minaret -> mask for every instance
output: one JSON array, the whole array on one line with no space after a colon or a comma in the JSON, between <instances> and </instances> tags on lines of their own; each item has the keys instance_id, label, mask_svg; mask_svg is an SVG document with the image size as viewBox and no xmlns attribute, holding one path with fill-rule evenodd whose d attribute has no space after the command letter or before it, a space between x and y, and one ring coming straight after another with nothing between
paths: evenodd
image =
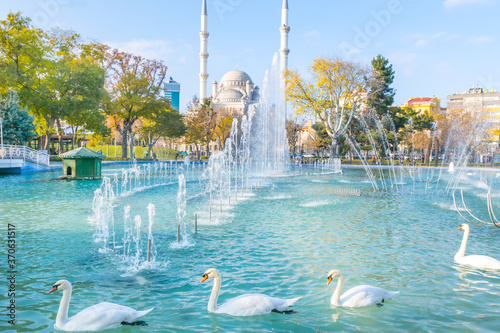
<instances>
[{"instance_id":1,"label":"minaret","mask_svg":"<svg viewBox=\"0 0 500 333\"><path fill-rule=\"evenodd\" d=\"M288 69L288 55L290 51L288 48L288 34L290 30L288 23L288 0L283 0L282 13L281 23L280 30L281 34L280 63L280 68L282 72Z\"/></svg>"},{"instance_id":2,"label":"minaret","mask_svg":"<svg viewBox=\"0 0 500 333\"><path fill-rule=\"evenodd\" d=\"M199 53L200 61L200 75L199 73L200 81L200 104L207 96L207 82L208 76L207 68L208 50L207 43L209 34L207 27L207 11L206 0L203 0L202 4L201 21L200 42L200 55Z\"/></svg>"}]
</instances>

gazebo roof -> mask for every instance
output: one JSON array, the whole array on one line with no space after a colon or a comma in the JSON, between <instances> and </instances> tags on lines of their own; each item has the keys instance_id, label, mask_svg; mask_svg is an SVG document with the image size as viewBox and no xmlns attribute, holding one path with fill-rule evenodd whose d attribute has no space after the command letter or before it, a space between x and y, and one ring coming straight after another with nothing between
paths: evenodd
<instances>
[{"instance_id":1,"label":"gazebo roof","mask_svg":"<svg viewBox=\"0 0 500 333\"><path fill-rule=\"evenodd\" d=\"M100 153L91 150L85 147L81 147L64 153L59 155L62 158L72 159L81 158L95 158L104 159L107 157L106 156Z\"/></svg>"}]
</instances>

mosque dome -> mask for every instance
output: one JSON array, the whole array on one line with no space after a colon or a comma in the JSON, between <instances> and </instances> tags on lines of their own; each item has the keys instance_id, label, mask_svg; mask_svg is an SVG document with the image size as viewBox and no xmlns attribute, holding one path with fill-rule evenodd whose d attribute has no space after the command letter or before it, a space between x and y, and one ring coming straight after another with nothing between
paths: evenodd
<instances>
[{"instance_id":1,"label":"mosque dome","mask_svg":"<svg viewBox=\"0 0 500 333\"><path fill-rule=\"evenodd\" d=\"M234 70L227 72L222 78L220 82L220 83L231 82L239 81L245 84L248 81L253 84L252 80L248 74L242 71L238 70Z\"/></svg>"},{"instance_id":2,"label":"mosque dome","mask_svg":"<svg viewBox=\"0 0 500 333\"><path fill-rule=\"evenodd\" d=\"M240 101L243 96L243 95L240 91L233 89L228 89L221 92L218 97L221 101Z\"/></svg>"}]
</instances>

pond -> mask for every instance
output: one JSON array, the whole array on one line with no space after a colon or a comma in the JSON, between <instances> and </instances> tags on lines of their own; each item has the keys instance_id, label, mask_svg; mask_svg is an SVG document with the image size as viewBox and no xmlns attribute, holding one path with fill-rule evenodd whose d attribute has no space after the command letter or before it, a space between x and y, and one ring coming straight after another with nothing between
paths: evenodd
<instances>
[{"instance_id":1,"label":"pond","mask_svg":"<svg viewBox=\"0 0 500 333\"><path fill-rule=\"evenodd\" d=\"M148 327L121 327L115 332L212 332L229 331L268 332L349 331L372 332L444 331L465 332L495 332L500 326L500 272L477 270L454 262L463 234L457 227L464 222L455 209L451 194L444 191L451 176L444 171L440 184L413 180L405 173L399 190L374 191L363 169L344 169L342 174L305 167L295 168L280 176L252 179L252 188L241 191L227 202L219 202L215 195L209 218L206 184L201 178L202 170L195 168L185 173L185 217L179 223L178 200L182 205L183 195L179 196L179 171L168 169L150 182L145 176L132 191L120 186L112 201L113 225L109 225L108 243L105 248L96 226L94 195L102 181L55 181L61 171L0 177L0 211L5 245L7 224L16 225L16 288L17 330L24 332L53 332L62 292L47 293L56 281L67 278L73 285L73 294L69 310L70 317L86 307L104 301L116 303L142 310L154 307L153 311L144 317ZM234 317L223 314L212 314L207 311L213 280L200 283L203 272L212 267L218 269L223 279L219 304L241 294L260 293L282 298L302 297L293 308L297 313L287 315L275 313L252 317ZM336 308L329 305L337 280L327 286L327 273L334 268L344 275L344 290L365 283L401 293L379 306L356 308ZM463 189L467 207L480 218L488 220L485 179L492 188L493 208L499 211L500 191L495 173L471 172L460 175L459 188ZM484 254L500 259L500 229L490 226L472 226L466 254ZM153 204L155 211L151 232L154 239L154 259L145 265L149 223L148 204ZM127 246L125 229L134 226L138 214L141 218L138 245L141 253L136 252L137 239L130 238ZM123 177L122 165L103 166L103 175ZM181 243L177 244L177 227L181 223ZM130 207L129 222L124 221L126 206ZM198 232L194 233L195 213ZM123 255L129 246L129 256Z\"/></svg>"}]
</instances>

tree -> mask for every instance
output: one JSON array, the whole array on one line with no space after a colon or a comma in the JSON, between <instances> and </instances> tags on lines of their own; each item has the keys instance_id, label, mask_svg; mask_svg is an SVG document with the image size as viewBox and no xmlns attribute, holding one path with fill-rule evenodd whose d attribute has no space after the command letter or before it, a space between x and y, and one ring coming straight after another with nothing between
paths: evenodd
<instances>
[{"instance_id":1,"label":"tree","mask_svg":"<svg viewBox=\"0 0 500 333\"><path fill-rule=\"evenodd\" d=\"M313 77L313 82L308 82L300 76L297 71L286 71L286 93L287 101L291 102L296 114L301 115L305 113L311 113L316 116L325 127L328 134L332 140L332 154L338 155L338 149L337 142L339 138L347 129L351 121L363 108L370 93L377 93L376 79L368 69L356 63L336 58L319 58L314 60L310 70Z\"/></svg>"},{"instance_id":2,"label":"tree","mask_svg":"<svg viewBox=\"0 0 500 333\"><path fill-rule=\"evenodd\" d=\"M183 120L183 116L176 109L172 108L169 100L165 98L158 99L160 109L150 115L148 119L144 119L142 128L140 129L140 133L146 138L148 146L148 157L152 156L153 145L161 138L159 137L177 138L183 136L187 130Z\"/></svg>"},{"instance_id":3,"label":"tree","mask_svg":"<svg viewBox=\"0 0 500 333\"><path fill-rule=\"evenodd\" d=\"M318 156L322 156L321 151L325 149L331 144L332 140L330 139L325 126L321 123L316 123L312 125L312 127L316 133L316 137L314 145L316 148Z\"/></svg>"},{"instance_id":4,"label":"tree","mask_svg":"<svg viewBox=\"0 0 500 333\"><path fill-rule=\"evenodd\" d=\"M48 112L46 96L48 92L47 80L50 75L50 71L52 67L50 60L53 51L50 47L49 38L45 32L32 26L29 17L23 17L20 13L9 13L6 20L0 21L0 78L3 83L0 87L0 93L6 93L7 89L12 89L18 93L21 105L26 107L35 116L38 126L36 133L50 135L53 123L45 116ZM43 148L48 149L48 139Z\"/></svg>"},{"instance_id":5,"label":"tree","mask_svg":"<svg viewBox=\"0 0 500 333\"><path fill-rule=\"evenodd\" d=\"M32 27L29 19L17 14L8 14L7 20L0 22L0 69L0 78L5 80L6 86L17 91L22 105L27 107L30 113L34 115L37 126L37 133L43 137L43 143L41 147L47 150L50 142L49 138L55 131L54 127L57 123L58 134L62 135L61 120L75 119L81 111L87 111L86 117L96 117L101 120L98 107L102 99L102 95L105 72L101 69L94 59L81 53L82 47L79 35L73 32L55 29L49 33Z\"/></svg>"},{"instance_id":6,"label":"tree","mask_svg":"<svg viewBox=\"0 0 500 333\"><path fill-rule=\"evenodd\" d=\"M387 113L389 107L394 103L395 90L389 86L393 83L394 77L394 72L392 66L387 59L379 54L377 57L373 58L371 63L374 77L377 79L373 81L376 85L372 87L373 93L369 95L368 101L369 105L374 108L377 114L381 116Z\"/></svg>"},{"instance_id":7,"label":"tree","mask_svg":"<svg viewBox=\"0 0 500 333\"><path fill-rule=\"evenodd\" d=\"M159 109L158 105L162 103L160 97L162 84L165 78L167 67L160 61L154 60L150 60L114 49L114 51L105 45L96 44L86 50L87 53L102 54L101 58L103 67L107 70L106 88L108 93L104 103L104 109L107 114L116 118L116 128L122 137L122 158L127 158L127 144L129 136L133 139L133 132L132 130L134 123L140 119L151 119L154 113Z\"/></svg>"},{"instance_id":8,"label":"tree","mask_svg":"<svg viewBox=\"0 0 500 333\"><path fill-rule=\"evenodd\" d=\"M231 133L233 118L227 115L221 115L219 119L221 120L216 124L216 125L213 131L213 135L212 139L218 141L219 146L219 150L223 150L225 146L225 143L227 139Z\"/></svg>"},{"instance_id":9,"label":"tree","mask_svg":"<svg viewBox=\"0 0 500 333\"><path fill-rule=\"evenodd\" d=\"M6 95L0 98L0 116L2 119L3 143L6 144L19 145L23 145L31 139L31 138L36 136L35 131L36 126L33 123L33 117L30 116L26 108L21 108L19 104L19 100L16 92L9 90Z\"/></svg>"},{"instance_id":10,"label":"tree","mask_svg":"<svg viewBox=\"0 0 500 333\"><path fill-rule=\"evenodd\" d=\"M199 111L199 102L198 97L194 96L192 101L188 105L188 113L185 119L186 130L185 137L185 142L188 144L194 144L196 149L197 155L199 151L199 146L202 141L204 130L203 124L199 122L198 117L200 116Z\"/></svg>"},{"instance_id":11,"label":"tree","mask_svg":"<svg viewBox=\"0 0 500 333\"><path fill-rule=\"evenodd\" d=\"M100 136L109 136L109 130L104 124L105 119L99 108L104 96L105 72L93 58L84 55L80 56L82 47L79 41L79 36L72 32L55 29L50 34L52 43L58 46L58 58L54 65L54 75L49 81L51 85L51 92L48 107L57 127L57 132L61 144L63 131L61 124L62 119L75 127L82 127ZM73 132L73 146L77 133ZM62 145L59 145L59 153L62 153Z\"/></svg>"},{"instance_id":12,"label":"tree","mask_svg":"<svg viewBox=\"0 0 500 333\"><path fill-rule=\"evenodd\" d=\"M196 97L194 97L192 102L188 106L188 114L186 118L186 124L187 128L186 135L186 143L194 143L198 152L198 145L206 145L207 156L209 153L209 144L213 137L216 126L217 114L213 108L211 101L208 97L204 99L201 105Z\"/></svg>"},{"instance_id":13,"label":"tree","mask_svg":"<svg viewBox=\"0 0 500 333\"><path fill-rule=\"evenodd\" d=\"M299 121L297 117L296 119L290 119L286 121L286 132L289 146L289 150L293 157L294 155L295 157L295 152L300 133L304 125L304 121Z\"/></svg>"}]
</instances>

